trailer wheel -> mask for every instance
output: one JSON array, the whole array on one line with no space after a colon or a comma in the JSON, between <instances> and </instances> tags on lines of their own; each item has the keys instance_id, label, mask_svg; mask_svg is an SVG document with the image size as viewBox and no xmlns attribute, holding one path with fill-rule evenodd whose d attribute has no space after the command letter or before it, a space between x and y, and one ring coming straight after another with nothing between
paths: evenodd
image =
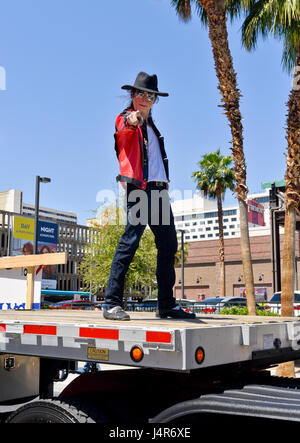
<instances>
[{"instance_id":1,"label":"trailer wheel","mask_svg":"<svg viewBox=\"0 0 300 443\"><path fill-rule=\"evenodd\" d=\"M7 418L6 423L95 423L95 421L85 413L72 405L61 401L48 399L46 400L34 401L23 406L14 412Z\"/></svg>"}]
</instances>

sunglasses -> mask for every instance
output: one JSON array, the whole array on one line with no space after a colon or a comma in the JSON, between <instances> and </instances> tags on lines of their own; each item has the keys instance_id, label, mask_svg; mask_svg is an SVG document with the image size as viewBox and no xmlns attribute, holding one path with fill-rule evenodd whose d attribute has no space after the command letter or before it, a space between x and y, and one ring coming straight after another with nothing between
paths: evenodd
<instances>
[{"instance_id":1,"label":"sunglasses","mask_svg":"<svg viewBox=\"0 0 300 443\"><path fill-rule=\"evenodd\" d=\"M148 100L150 102L154 101L156 95L157 94L148 92L142 91L135 90L134 95L136 98L141 97L139 98L144 98Z\"/></svg>"}]
</instances>

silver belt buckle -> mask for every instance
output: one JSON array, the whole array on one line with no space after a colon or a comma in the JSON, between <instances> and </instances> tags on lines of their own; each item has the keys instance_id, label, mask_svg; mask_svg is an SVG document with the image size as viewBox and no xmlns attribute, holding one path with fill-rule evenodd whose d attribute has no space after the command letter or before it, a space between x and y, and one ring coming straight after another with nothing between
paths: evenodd
<instances>
[{"instance_id":1,"label":"silver belt buckle","mask_svg":"<svg viewBox=\"0 0 300 443\"><path fill-rule=\"evenodd\" d=\"M156 186L161 187L164 185L164 182L160 181L157 181L156 184Z\"/></svg>"}]
</instances>

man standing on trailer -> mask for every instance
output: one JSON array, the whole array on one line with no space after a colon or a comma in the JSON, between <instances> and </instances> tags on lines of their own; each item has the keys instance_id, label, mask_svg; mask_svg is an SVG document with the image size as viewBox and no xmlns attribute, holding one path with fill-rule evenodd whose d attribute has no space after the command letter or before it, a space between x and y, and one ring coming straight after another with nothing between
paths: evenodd
<instances>
[{"instance_id":1,"label":"man standing on trailer","mask_svg":"<svg viewBox=\"0 0 300 443\"><path fill-rule=\"evenodd\" d=\"M104 318L115 320L130 320L130 316L123 310L123 298L125 275L138 247L140 239L148 223L155 237L155 242L157 249L157 266L156 273L158 288L158 306L157 315L162 318L170 318L188 319L195 318L195 314L185 312L176 303L173 293L173 287L175 283L175 276L174 261L177 250L177 239L173 215L169 198L157 199L157 195L167 194L169 178L167 157L164 147L164 141L154 123L151 114L152 107L158 96L168 96L168 92L159 92L157 76L141 72L137 75L134 85L124 85L121 89L130 90L130 105L116 118L115 148L119 162L120 170L117 180L127 184L127 223L115 253L106 290L106 295L103 313Z\"/></svg>"}]
</instances>

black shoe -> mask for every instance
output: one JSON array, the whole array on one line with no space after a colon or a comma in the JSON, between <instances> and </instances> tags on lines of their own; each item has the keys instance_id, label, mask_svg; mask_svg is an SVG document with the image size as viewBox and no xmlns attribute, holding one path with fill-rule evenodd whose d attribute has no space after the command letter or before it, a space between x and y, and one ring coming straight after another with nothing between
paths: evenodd
<instances>
[{"instance_id":1,"label":"black shoe","mask_svg":"<svg viewBox=\"0 0 300 443\"><path fill-rule=\"evenodd\" d=\"M164 318L170 317L174 319L193 319L197 317L194 313L190 313L185 311L177 306L173 307L175 308L169 309L159 309L156 314L157 317Z\"/></svg>"},{"instance_id":2,"label":"black shoe","mask_svg":"<svg viewBox=\"0 0 300 443\"><path fill-rule=\"evenodd\" d=\"M103 309L103 316L105 319L118 320L130 320L130 316L119 306L116 306L110 309Z\"/></svg>"}]
</instances>

